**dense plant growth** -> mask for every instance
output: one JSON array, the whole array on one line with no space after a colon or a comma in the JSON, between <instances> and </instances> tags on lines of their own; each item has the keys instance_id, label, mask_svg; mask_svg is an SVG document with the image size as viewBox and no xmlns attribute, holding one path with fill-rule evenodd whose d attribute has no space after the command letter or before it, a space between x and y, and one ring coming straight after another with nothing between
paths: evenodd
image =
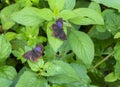
<instances>
[{"instance_id":1,"label":"dense plant growth","mask_svg":"<svg viewBox=\"0 0 120 87\"><path fill-rule=\"evenodd\" d=\"M119 87L120 85L120 40L119 42L120 34L120 0L59 0L0 0L0 10L1 8L0 15L0 87Z\"/></svg>"}]
</instances>

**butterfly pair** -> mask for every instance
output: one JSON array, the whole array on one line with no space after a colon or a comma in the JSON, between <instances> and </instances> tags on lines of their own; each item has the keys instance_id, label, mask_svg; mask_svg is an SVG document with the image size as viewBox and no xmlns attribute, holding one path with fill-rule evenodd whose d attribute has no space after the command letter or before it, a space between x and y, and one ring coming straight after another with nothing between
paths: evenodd
<instances>
[{"instance_id":1,"label":"butterfly pair","mask_svg":"<svg viewBox=\"0 0 120 87\"><path fill-rule=\"evenodd\" d=\"M59 18L56 22L56 23L51 26L51 28L53 31L53 36L62 40L66 40L67 38L65 32L63 30L63 22L62 18Z\"/></svg>"},{"instance_id":2,"label":"butterfly pair","mask_svg":"<svg viewBox=\"0 0 120 87\"><path fill-rule=\"evenodd\" d=\"M41 56L42 58L43 49L43 45L37 45L35 48L30 51L29 51L24 54L23 53L23 57L29 60L35 61L36 62Z\"/></svg>"}]
</instances>

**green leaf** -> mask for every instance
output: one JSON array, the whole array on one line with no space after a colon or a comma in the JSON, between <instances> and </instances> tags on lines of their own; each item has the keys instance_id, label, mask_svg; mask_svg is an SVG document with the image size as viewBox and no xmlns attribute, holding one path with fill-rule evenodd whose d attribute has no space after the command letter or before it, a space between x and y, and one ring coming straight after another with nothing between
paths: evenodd
<instances>
[{"instance_id":1,"label":"green leaf","mask_svg":"<svg viewBox=\"0 0 120 87\"><path fill-rule=\"evenodd\" d=\"M89 6L89 8L90 8L97 11L97 12L101 13L101 8L99 4L95 2L91 2Z\"/></svg>"},{"instance_id":2,"label":"green leaf","mask_svg":"<svg viewBox=\"0 0 120 87\"><path fill-rule=\"evenodd\" d=\"M15 2L19 4L21 8L23 8L29 6L29 7L33 5L32 4L31 0L16 0Z\"/></svg>"},{"instance_id":3,"label":"green leaf","mask_svg":"<svg viewBox=\"0 0 120 87\"><path fill-rule=\"evenodd\" d=\"M44 8L39 11L39 16L45 20L49 21L52 20L53 16L53 13L50 9Z\"/></svg>"},{"instance_id":4,"label":"green leaf","mask_svg":"<svg viewBox=\"0 0 120 87\"><path fill-rule=\"evenodd\" d=\"M39 26L33 26L31 27L26 27L24 32L25 36L31 39L32 38L36 38L34 37L38 36L39 32Z\"/></svg>"},{"instance_id":5,"label":"green leaf","mask_svg":"<svg viewBox=\"0 0 120 87\"><path fill-rule=\"evenodd\" d=\"M118 42L114 48L114 56L117 62L120 62L120 42Z\"/></svg>"},{"instance_id":6,"label":"green leaf","mask_svg":"<svg viewBox=\"0 0 120 87\"><path fill-rule=\"evenodd\" d=\"M114 37L116 39L120 38L120 32L117 32Z\"/></svg>"},{"instance_id":7,"label":"green leaf","mask_svg":"<svg viewBox=\"0 0 120 87\"><path fill-rule=\"evenodd\" d=\"M113 82L117 80L117 78L113 72L109 73L105 78L105 81L108 82Z\"/></svg>"},{"instance_id":8,"label":"green leaf","mask_svg":"<svg viewBox=\"0 0 120 87\"><path fill-rule=\"evenodd\" d=\"M102 13L105 21L105 25L104 30L106 30L106 29L114 35L120 30L120 22L119 24L120 20L120 13L119 13L114 10L108 9L104 11L102 12L104 13Z\"/></svg>"},{"instance_id":9,"label":"green leaf","mask_svg":"<svg viewBox=\"0 0 120 87\"><path fill-rule=\"evenodd\" d=\"M1 66L0 69L0 78L4 78L9 80L13 80L17 75L17 73L14 67L10 66Z\"/></svg>"},{"instance_id":10,"label":"green leaf","mask_svg":"<svg viewBox=\"0 0 120 87\"><path fill-rule=\"evenodd\" d=\"M115 76L120 79L120 42L117 42L116 46L114 48L114 56L116 60L115 71Z\"/></svg>"},{"instance_id":11,"label":"green leaf","mask_svg":"<svg viewBox=\"0 0 120 87\"><path fill-rule=\"evenodd\" d=\"M18 11L19 7L19 5L18 4L14 4L9 6L8 6L3 9L0 14L0 15L2 26L3 29L6 30L10 29L15 23L12 19L11 16L14 12Z\"/></svg>"},{"instance_id":12,"label":"green leaf","mask_svg":"<svg viewBox=\"0 0 120 87\"><path fill-rule=\"evenodd\" d=\"M65 9L72 10L74 8L76 1L77 0L65 0Z\"/></svg>"},{"instance_id":13,"label":"green leaf","mask_svg":"<svg viewBox=\"0 0 120 87\"><path fill-rule=\"evenodd\" d=\"M73 51L83 63L87 66L91 65L92 62L94 57L94 45L92 41L88 35L82 32L74 30L72 30L70 34L68 40L69 38L69 42L71 46Z\"/></svg>"},{"instance_id":14,"label":"green leaf","mask_svg":"<svg viewBox=\"0 0 120 87\"><path fill-rule=\"evenodd\" d=\"M36 72L40 70L42 68L43 68L44 63L43 59L39 59L37 62L29 61L30 60L27 61L31 69Z\"/></svg>"},{"instance_id":15,"label":"green leaf","mask_svg":"<svg viewBox=\"0 0 120 87\"><path fill-rule=\"evenodd\" d=\"M0 36L0 62L4 62L8 57L10 55L11 51L12 50L11 45L7 40L3 34L1 35Z\"/></svg>"},{"instance_id":16,"label":"green leaf","mask_svg":"<svg viewBox=\"0 0 120 87\"><path fill-rule=\"evenodd\" d=\"M104 21L101 14L98 12L92 9L88 8L79 8L72 11L78 16L70 20L70 22L75 23L73 24L83 25L96 24L98 24L103 25L104 23Z\"/></svg>"},{"instance_id":17,"label":"green leaf","mask_svg":"<svg viewBox=\"0 0 120 87\"><path fill-rule=\"evenodd\" d=\"M21 11L13 13L12 18L14 21L20 24L27 26L35 26L40 24L44 21L43 20L39 15L40 9L32 7L26 7L21 10Z\"/></svg>"},{"instance_id":18,"label":"green leaf","mask_svg":"<svg viewBox=\"0 0 120 87\"><path fill-rule=\"evenodd\" d=\"M4 78L0 78L0 83L1 85L0 86L3 87L10 87L10 86L12 82L12 81Z\"/></svg>"},{"instance_id":19,"label":"green leaf","mask_svg":"<svg viewBox=\"0 0 120 87\"><path fill-rule=\"evenodd\" d=\"M53 11L58 11L58 12L63 9L63 8L65 4L65 0L48 0L48 3L50 7Z\"/></svg>"},{"instance_id":20,"label":"green leaf","mask_svg":"<svg viewBox=\"0 0 120 87\"><path fill-rule=\"evenodd\" d=\"M16 38L16 33L12 32L7 32L5 35L6 39L9 41Z\"/></svg>"},{"instance_id":21,"label":"green leaf","mask_svg":"<svg viewBox=\"0 0 120 87\"><path fill-rule=\"evenodd\" d=\"M45 79L41 77L38 78L36 74L32 72L28 71L25 71L21 76L15 87L50 87Z\"/></svg>"},{"instance_id":22,"label":"green leaf","mask_svg":"<svg viewBox=\"0 0 120 87\"><path fill-rule=\"evenodd\" d=\"M64 19L65 20L71 19L77 16L75 14L73 11L69 10L63 10L59 13L59 17Z\"/></svg>"},{"instance_id":23,"label":"green leaf","mask_svg":"<svg viewBox=\"0 0 120 87\"><path fill-rule=\"evenodd\" d=\"M43 68L44 72L41 73L41 75L46 76L48 76L48 79L50 82L60 84L73 82L78 81L80 80L77 75L73 68L68 64L64 62L60 61L56 61L58 60L51 62L47 62Z\"/></svg>"},{"instance_id":24,"label":"green leaf","mask_svg":"<svg viewBox=\"0 0 120 87\"><path fill-rule=\"evenodd\" d=\"M109 31L101 32L98 31L94 25L91 29L90 33L88 34L93 38L95 38L99 40L103 40L107 39L111 37L111 33Z\"/></svg>"},{"instance_id":25,"label":"green leaf","mask_svg":"<svg viewBox=\"0 0 120 87\"><path fill-rule=\"evenodd\" d=\"M116 80L119 79L120 81L120 62L118 61L117 61L115 66L114 75L114 80L116 76Z\"/></svg>"},{"instance_id":26,"label":"green leaf","mask_svg":"<svg viewBox=\"0 0 120 87\"><path fill-rule=\"evenodd\" d=\"M78 82L77 86L79 83L79 87L82 86L88 85L90 83L90 79L87 74L87 70L84 66L73 63L71 65L74 69L78 76L80 80L80 82ZM73 83L74 86L76 83Z\"/></svg>"},{"instance_id":27,"label":"green leaf","mask_svg":"<svg viewBox=\"0 0 120 87\"><path fill-rule=\"evenodd\" d=\"M18 60L21 60L22 63L25 63L26 61L26 59L21 56L24 54L24 50L21 48L17 49L19 50L13 50L12 53L15 57L17 57Z\"/></svg>"},{"instance_id":28,"label":"green leaf","mask_svg":"<svg viewBox=\"0 0 120 87\"><path fill-rule=\"evenodd\" d=\"M102 4L108 7L111 7L117 9L120 13L120 0L91 0L96 2L98 2L96 3Z\"/></svg>"},{"instance_id":29,"label":"green leaf","mask_svg":"<svg viewBox=\"0 0 120 87\"><path fill-rule=\"evenodd\" d=\"M61 40L53 36L53 30L52 32L51 27L53 23L54 22L49 22L47 26L47 35L49 43L52 47L55 52L57 52L58 48L62 45L64 41ZM63 29L66 31L67 31L67 29Z\"/></svg>"}]
</instances>

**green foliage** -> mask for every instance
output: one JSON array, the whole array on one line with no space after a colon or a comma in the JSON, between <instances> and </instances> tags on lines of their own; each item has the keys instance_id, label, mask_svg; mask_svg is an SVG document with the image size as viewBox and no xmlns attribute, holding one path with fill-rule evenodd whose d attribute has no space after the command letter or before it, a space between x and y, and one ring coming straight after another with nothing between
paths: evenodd
<instances>
[{"instance_id":1,"label":"green foliage","mask_svg":"<svg viewBox=\"0 0 120 87\"><path fill-rule=\"evenodd\" d=\"M82 32L77 32L79 31L72 30L72 31L69 36L69 40L72 50L73 48L73 52L75 52L75 53L78 57L85 65L89 67L91 64L94 57L94 45L92 41L89 37L89 36Z\"/></svg>"},{"instance_id":2,"label":"green foliage","mask_svg":"<svg viewBox=\"0 0 120 87\"><path fill-rule=\"evenodd\" d=\"M46 80L41 77L40 78L36 76L36 74L32 72L28 71L25 71L21 76L18 82L15 87L35 87L33 86L40 87L50 87L47 82Z\"/></svg>"},{"instance_id":3,"label":"green foliage","mask_svg":"<svg viewBox=\"0 0 120 87\"><path fill-rule=\"evenodd\" d=\"M1 35L0 36L0 63L4 62L8 57L10 55L11 51L12 50L11 45L7 40L3 34Z\"/></svg>"},{"instance_id":4,"label":"green foliage","mask_svg":"<svg viewBox=\"0 0 120 87\"><path fill-rule=\"evenodd\" d=\"M15 4L11 5L7 7L6 7L1 11L0 16L1 21L3 29L7 30L12 27L15 23L16 22L12 20L11 16L13 13L14 12L18 11L19 7L19 5L18 4ZM9 15L8 16L8 14L9 14Z\"/></svg>"},{"instance_id":5,"label":"green foliage","mask_svg":"<svg viewBox=\"0 0 120 87\"><path fill-rule=\"evenodd\" d=\"M119 42L120 34L120 0L0 0L0 11L1 9L0 16L0 87L119 87L120 85L120 40ZM43 50L35 47L37 46L43 44ZM63 25L57 21L60 18L62 18ZM59 39L64 37L65 33L67 40Z\"/></svg>"}]
</instances>

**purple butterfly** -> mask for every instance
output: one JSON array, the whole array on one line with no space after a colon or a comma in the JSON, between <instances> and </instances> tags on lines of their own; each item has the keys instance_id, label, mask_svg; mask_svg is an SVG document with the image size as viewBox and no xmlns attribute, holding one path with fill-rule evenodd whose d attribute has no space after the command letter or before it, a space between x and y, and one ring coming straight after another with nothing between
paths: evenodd
<instances>
[{"instance_id":1,"label":"purple butterfly","mask_svg":"<svg viewBox=\"0 0 120 87\"><path fill-rule=\"evenodd\" d=\"M52 25L51 29L53 30L53 36L62 40L67 40L67 38L64 31L63 30L63 22L62 18L59 18L56 22L56 23Z\"/></svg>"},{"instance_id":2,"label":"purple butterfly","mask_svg":"<svg viewBox=\"0 0 120 87\"><path fill-rule=\"evenodd\" d=\"M24 58L31 60L36 62L41 56L42 58L43 49L43 45L37 45L33 50L29 51L24 54L23 55Z\"/></svg>"}]
</instances>

